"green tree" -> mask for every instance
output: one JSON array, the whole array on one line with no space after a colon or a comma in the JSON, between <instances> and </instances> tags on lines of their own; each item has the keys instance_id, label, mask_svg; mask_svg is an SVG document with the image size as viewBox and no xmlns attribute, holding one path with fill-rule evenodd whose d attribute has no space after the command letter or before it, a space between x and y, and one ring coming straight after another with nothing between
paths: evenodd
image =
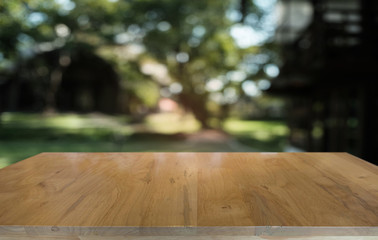
<instances>
[{"instance_id":1,"label":"green tree","mask_svg":"<svg viewBox=\"0 0 378 240\"><path fill-rule=\"evenodd\" d=\"M233 23L227 18L225 13L229 10L233 1L192 1L188 0L178 1L171 0L161 1L152 1L143 0L131 2L131 14L124 20L135 23L144 34L143 43L147 48L149 53L159 61L167 66L174 80L181 84L182 90L177 97L178 101L188 110L192 112L205 129L210 126L208 120L211 115L208 104L209 100L209 92L205 85L212 79L223 76L229 71L234 70L241 58L243 53L236 45L229 33L230 28ZM219 91L224 90L224 86Z\"/></svg>"},{"instance_id":2,"label":"green tree","mask_svg":"<svg viewBox=\"0 0 378 240\"><path fill-rule=\"evenodd\" d=\"M117 71L122 83L122 90L128 93L130 102L140 99L140 104L152 106L156 103L159 88L166 89L176 81L176 89L171 90L170 94L198 119L204 128L210 127L208 119L215 115L221 118L226 117L230 105L236 102L238 96L243 95L241 87L242 82L247 79L249 74L260 74L261 70L253 72L244 72L242 64L248 64L248 56L257 54L261 48L256 46L240 47L229 33L235 24L247 25L250 18L246 17L249 12L256 13L257 19L261 18L262 14L252 1L228 0L224 1L212 0L207 1L175 0L152 1L148 0L51 0L17 0L15 1L1 1L0 6L0 26L1 30L0 43L0 50L3 60L0 65L2 72L11 69L10 65L22 61L19 59L32 58L36 53L57 50L60 59L72 55L79 50L86 49L107 60ZM49 66L48 82L50 95L46 95L46 103L52 105L60 82L59 77L65 66L63 60L56 65ZM146 59L160 64L168 70L170 82L156 81L141 70ZM130 47L139 48L139 53L132 55Z\"/></svg>"}]
</instances>

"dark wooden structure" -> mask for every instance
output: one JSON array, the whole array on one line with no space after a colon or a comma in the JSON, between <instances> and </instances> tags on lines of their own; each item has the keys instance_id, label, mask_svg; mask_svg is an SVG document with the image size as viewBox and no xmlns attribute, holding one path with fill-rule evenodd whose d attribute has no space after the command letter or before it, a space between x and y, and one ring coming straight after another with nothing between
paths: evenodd
<instances>
[{"instance_id":1,"label":"dark wooden structure","mask_svg":"<svg viewBox=\"0 0 378 240\"><path fill-rule=\"evenodd\" d=\"M280 3L285 4L298 4L305 2L312 8L312 18L308 26L298 32L292 33L293 39L282 42L282 56L284 61L280 76L273 80L270 93L285 96L289 99L288 122L291 130L290 139L291 144L307 151L347 151L376 164L378 164L378 2L373 0L288 0ZM290 26L283 24L277 35L290 33Z\"/></svg>"}]
</instances>

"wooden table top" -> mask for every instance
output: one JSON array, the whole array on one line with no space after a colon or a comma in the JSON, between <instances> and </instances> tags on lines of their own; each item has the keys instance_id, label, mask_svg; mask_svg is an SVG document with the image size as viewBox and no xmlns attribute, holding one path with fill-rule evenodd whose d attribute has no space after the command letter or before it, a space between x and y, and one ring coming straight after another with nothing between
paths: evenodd
<instances>
[{"instance_id":1,"label":"wooden table top","mask_svg":"<svg viewBox=\"0 0 378 240\"><path fill-rule=\"evenodd\" d=\"M82 227L125 227L139 229L143 227L216 227L314 227L372 228L377 234L378 220L378 167L346 153L42 153L0 170L0 232L14 226L52 227L51 231L67 226Z\"/></svg>"}]
</instances>

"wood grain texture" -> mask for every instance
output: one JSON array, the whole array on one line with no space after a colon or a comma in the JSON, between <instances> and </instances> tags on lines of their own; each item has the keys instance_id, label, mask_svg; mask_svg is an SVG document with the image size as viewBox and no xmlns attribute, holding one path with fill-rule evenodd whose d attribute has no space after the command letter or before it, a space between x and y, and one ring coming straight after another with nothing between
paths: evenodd
<instances>
[{"instance_id":1,"label":"wood grain texture","mask_svg":"<svg viewBox=\"0 0 378 240\"><path fill-rule=\"evenodd\" d=\"M16 237L20 236L65 236L69 237L99 235L104 236L146 236L151 235L186 236L211 235L284 236L307 235L312 236L355 235L378 236L378 167L345 153L43 153L0 170L0 236ZM276 229L264 231L264 227L280 226Z\"/></svg>"}]
</instances>

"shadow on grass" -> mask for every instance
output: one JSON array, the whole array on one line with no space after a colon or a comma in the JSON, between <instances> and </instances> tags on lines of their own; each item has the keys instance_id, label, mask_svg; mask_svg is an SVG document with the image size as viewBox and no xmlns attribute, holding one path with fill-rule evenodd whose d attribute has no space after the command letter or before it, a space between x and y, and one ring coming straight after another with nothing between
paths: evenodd
<instances>
[{"instance_id":1,"label":"shadow on grass","mask_svg":"<svg viewBox=\"0 0 378 240\"><path fill-rule=\"evenodd\" d=\"M267 140L262 141L248 136L236 136L235 139L244 145L248 146L252 146L262 152L282 152L287 143L287 137L285 136L276 136Z\"/></svg>"},{"instance_id":2,"label":"shadow on grass","mask_svg":"<svg viewBox=\"0 0 378 240\"><path fill-rule=\"evenodd\" d=\"M64 140L64 139L71 140L112 140L116 134L108 129L94 128L84 128L79 130L75 129L48 128L25 128L21 127L19 128L3 128L0 130L1 134L1 139L14 140L53 140L57 139Z\"/></svg>"},{"instance_id":3,"label":"shadow on grass","mask_svg":"<svg viewBox=\"0 0 378 240\"><path fill-rule=\"evenodd\" d=\"M186 142L184 137L180 134L165 135L163 134L145 134L135 134L125 139L109 141L104 140L82 139L71 139L67 137L63 139L54 139L48 140L44 139L32 140L20 140L0 141L0 168L7 166L21 160L32 156L42 152L231 152L236 150L233 149L225 143L219 142Z\"/></svg>"}]
</instances>

